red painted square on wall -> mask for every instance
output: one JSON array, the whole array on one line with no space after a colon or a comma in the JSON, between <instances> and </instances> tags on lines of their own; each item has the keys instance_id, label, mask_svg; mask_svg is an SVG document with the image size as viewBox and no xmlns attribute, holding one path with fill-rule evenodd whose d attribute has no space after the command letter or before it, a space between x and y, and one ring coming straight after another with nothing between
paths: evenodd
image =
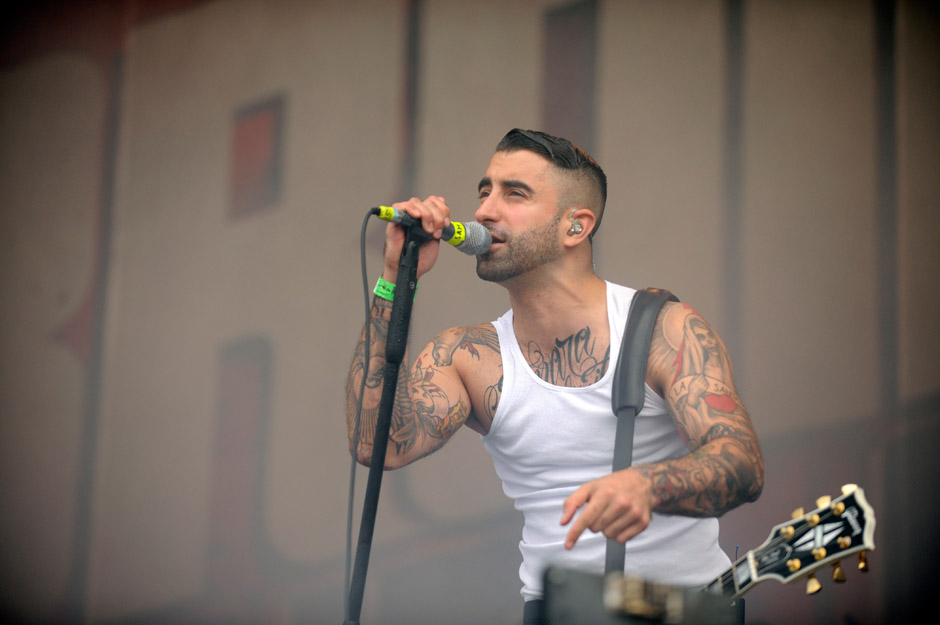
<instances>
[{"instance_id":1,"label":"red painted square on wall","mask_svg":"<svg viewBox=\"0 0 940 625\"><path fill-rule=\"evenodd\" d=\"M243 108L235 113L231 161L231 189L229 215L234 218L272 207L277 203L280 193L281 177L284 97L279 95Z\"/></svg>"}]
</instances>

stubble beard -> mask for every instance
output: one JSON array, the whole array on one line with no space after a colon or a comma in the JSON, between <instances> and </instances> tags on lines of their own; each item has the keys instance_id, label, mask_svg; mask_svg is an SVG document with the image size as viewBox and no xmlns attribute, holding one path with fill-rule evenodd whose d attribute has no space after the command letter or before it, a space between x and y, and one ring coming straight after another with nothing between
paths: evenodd
<instances>
[{"instance_id":1,"label":"stubble beard","mask_svg":"<svg viewBox=\"0 0 940 625\"><path fill-rule=\"evenodd\" d=\"M557 259L562 256L562 248L557 239L557 227L561 219L560 211L552 221L542 226L537 226L518 234L507 237L499 250L489 252L477 257L477 276L484 280L499 283L509 280Z\"/></svg>"}]
</instances>

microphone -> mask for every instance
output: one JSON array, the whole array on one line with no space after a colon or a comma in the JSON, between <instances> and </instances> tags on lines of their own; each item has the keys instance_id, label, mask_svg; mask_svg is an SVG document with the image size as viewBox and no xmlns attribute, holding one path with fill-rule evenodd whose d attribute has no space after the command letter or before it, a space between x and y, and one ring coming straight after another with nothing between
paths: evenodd
<instances>
[{"instance_id":1,"label":"microphone","mask_svg":"<svg viewBox=\"0 0 940 625\"><path fill-rule=\"evenodd\" d=\"M485 227L477 222L470 222L464 223L452 221L450 225L443 229L441 238L449 243L458 250L469 255L480 255L486 252L492 244L492 235ZM420 226L420 222L407 213L393 207L380 206L378 216L382 220L399 224L405 227Z\"/></svg>"}]
</instances>

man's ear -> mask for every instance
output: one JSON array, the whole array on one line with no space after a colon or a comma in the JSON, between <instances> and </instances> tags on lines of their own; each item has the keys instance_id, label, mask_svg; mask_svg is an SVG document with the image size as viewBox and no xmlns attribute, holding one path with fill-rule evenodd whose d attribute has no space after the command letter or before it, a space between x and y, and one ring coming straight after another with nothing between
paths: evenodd
<instances>
[{"instance_id":1,"label":"man's ear","mask_svg":"<svg viewBox=\"0 0 940 625\"><path fill-rule=\"evenodd\" d=\"M565 221L567 228L564 244L572 246L580 244L585 238L589 237L596 223L596 217L590 209L584 208L575 208L568 211Z\"/></svg>"}]
</instances>

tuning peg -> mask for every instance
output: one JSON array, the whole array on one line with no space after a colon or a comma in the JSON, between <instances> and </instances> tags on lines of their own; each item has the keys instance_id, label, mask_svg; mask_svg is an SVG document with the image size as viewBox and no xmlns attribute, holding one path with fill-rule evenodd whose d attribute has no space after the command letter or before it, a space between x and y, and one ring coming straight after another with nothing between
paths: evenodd
<instances>
[{"instance_id":1,"label":"tuning peg","mask_svg":"<svg viewBox=\"0 0 940 625\"><path fill-rule=\"evenodd\" d=\"M807 583L807 587L806 591L808 595L814 594L820 591L822 587L821 583L816 579L815 574L811 573L808 578Z\"/></svg>"},{"instance_id":2,"label":"tuning peg","mask_svg":"<svg viewBox=\"0 0 940 625\"><path fill-rule=\"evenodd\" d=\"M793 526L786 526L781 530L781 534L784 538L788 540L794 536L795 530Z\"/></svg>"},{"instance_id":3,"label":"tuning peg","mask_svg":"<svg viewBox=\"0 0 940 625\"><path fill-rule=\"evenodd\" d=\"M817 526L820 522L820 515L815 513L807 517L807 524L811 527Z\"/></svg>"},{"instance_id":4,"label":"tuning peg","mask_svg":"<svg viewBox=\"0 0 940 625\"><path fill-rule=\"evenodd\" d=\"M805 511L803 507L799 507L794 510L791 516L791 518L796 519L802 517L805 513Z\"/></svg>"},{"instance_id":5,"label":"tuning peg","mask_svg":"<svg viewBox=\"0 0 940 625\"><path fill-rule=\"evenodd\" d=\"M833 513L837 516L841 516L845 509L845 504L840 501L831 505L830 507Z\"/></svg>"},{"instance_id":6,"label":"tuning peg","mask_svg":"<svg viewBox=\"0 0 940 625\"><path fill-rule=\"evenodd\" d=\"M837 542L840 548L845 549L851 546L852 542L851 538L847 536L842 536L838 538Z\"/></svg>"},{"instance_id":7,"label":"tuning peg","mask_svg":"<svg viewBox=\"0 0 940 625\"><path fill-rule=\"evenodd\" d=\"M824 547L819 547L813 549L811 553L817 561L824 559L828 553Z\"/></svg>"},{"instance_id":8,"label":"tuning peg","mask_svg":"<svg viewBox=\"0 0 940 625\"><path fill-rule=\"evenodd\" d=\"M790 572L794 572L798 571L801 567L801 560L795 558L788 560L786 564Z\"/></svg>"},{"instance_id":9,"label":"tuning peg","mask_svg":"<svg viewBox=\"0 0 940 625\"><path fill-rule=\"evenodd\" d=\"M846 576L839 562L835 562L833 566L832 578L833 582L842 583L846 581Z\"/></svg>"},{"instance_id":10,"label":"tuning peg","mask_svg":"<svg viewBox=\"0 0 940 625\"><path fill-rule=\"evenodd\" d=\"M867 550L862 550L859 554L859 560L858 569L863 572L869 572L869 566L867 560Z\"/></svg>"},{"instance_id":11,"label":"tuning peg","mask_svg":"<svg viewBox=\"0 0 940 625\"><path fill-rule=\"evenodd\" d=\"M858 488L857 484L849 483L842 486L841 490L844 495L847 495L853 492Z\"/></svg>"},{"instance_id":12,"label":"tuning peg","mask_svg":"<svg viewBox=\"0 0 940 625\"><path fill-rule=\"evenodd\" d=\"M831 501L831 497L827 494L816 499L817 508L822 508L828 506Z\"/></svg>"}]
</instances>

